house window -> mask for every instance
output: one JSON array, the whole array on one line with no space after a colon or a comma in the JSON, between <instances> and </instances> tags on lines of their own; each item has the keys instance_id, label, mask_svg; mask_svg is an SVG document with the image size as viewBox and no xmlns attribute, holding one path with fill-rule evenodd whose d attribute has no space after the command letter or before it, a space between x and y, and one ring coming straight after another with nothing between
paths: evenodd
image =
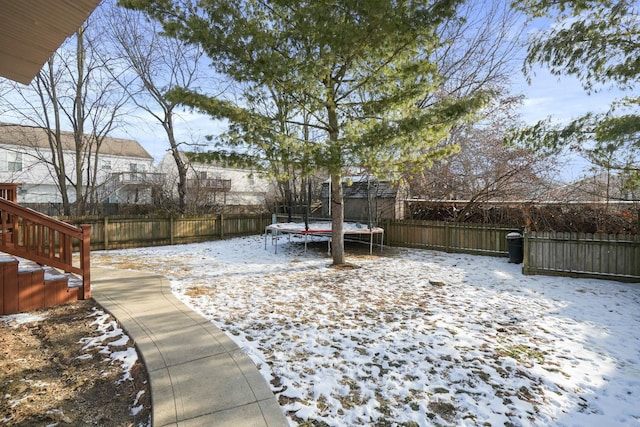
<instances>
[{"instance_id":1,"label":"house window","mask_svg":"<svg viewBox=\"0 0 640 427\"><path fill-rule=\"evenodd\" d=\"M22 153L15 152L11 151L2 151L0 154L0 171L7 172L17 172L22 170Z\"/></svg>"},{"instance_id":2,"label":"house window","mask_svg":"<svg viewBox=\"0 0 640 427\"><path fill-rule=\"evenodd\" d=\"M138 181L140 178L139 172L143 172L143 168L140 168L138 164L134 163L130 163L129 166L130 173L129 174L129 180L132 181Z\"/></svg>"},{"instance_id":3,"label":"house window","mask_svg":"<svg viewBox=\"0 0 640 427\"><path fill-rule=\"evenodd\" d=\"M17 172L22 170L22 153L10 152L9 151L7 159L7 163L8 171L13 172Z\"/></svg>"},{"instance_id":4,"label":"house window","mask_svg":"<svg viewBox=\"0 0 640 427\"><path fill-rule=\"evenodd\" d=\"M130 163L129 166L129 172L134 173L144 173L146 168L144 164Z\"/></svg>"},{"instance_id":5,"label":"house window","mask_svg":"<svg viewBox=\"0 0 640 427\"><path fill-rule=\"evenodd\" d=\"M207 178L207 172L205 171L201 171L200 173L199 171L200 180L206 180Z\"/></svg>"},{"instance_id":6,"label":"house window","mask_svg":"<svg viewBox=\"0 0 640 427\"><path fill-rule=\"evenodd\" d=\"M253 175L249 175L247 176L249 184L249 185L254 186L255 184L255 180Z\"/></svg>"},{"instance_id":7,"label":"house window","mask_svg":"<svg viewBox=\"0 0 640 427\"><path fill-rule=\"evenodd\" d=\"M105 170L111 170L111 161L109 160L103 160L102 163L102 168Z\"/></svg>"}]
</instances>

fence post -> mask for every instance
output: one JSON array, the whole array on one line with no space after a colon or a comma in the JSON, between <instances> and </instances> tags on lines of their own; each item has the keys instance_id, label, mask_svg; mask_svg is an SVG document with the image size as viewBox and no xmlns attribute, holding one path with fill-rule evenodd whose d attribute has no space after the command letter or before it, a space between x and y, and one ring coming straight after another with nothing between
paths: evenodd
<instances>
[{"instance_id":1,"label":"fence post","mask_svg":"<svg viewBox=\"0 0 640 427\"><path fill-rule=\"evenodd\" d=\"M445 222L445 252L450 252L451 250L450 245L451 247L451 238L450 234L451 230L448 222Z\"/></svg>"},{"instance_id":2,"label":"fence post","mask_svg":"<svg viewBox=\"0 0 640 427\"><path fill-rule=\"evenodd\" d=\"M522 272L524 275L528 275L529 273L529 232L526 231L522 234L524 234L523 245L523 263Z\"/></svg>"},{"instance_id":3,"label":"fence post","mask_svg":"<svg viewBox=\"0 0 640 427\"><path fill-rule=\"evenodd\" d=\"M169 233L170 245L174 245L174 218L172 214L169 219Z\"/></svg>"},{"instance_id":4,"label":"fence post","mask_svg":"<svg viewBox=\"0 0 640 427\"><path fill-rule=\"evenodd\" d=\"M104 250L108 250L109 243L108 238L108 217L106 216L104 217L103 226L104 230L103 231L103 238Z\"/></svg>"},{"instance_id":5,"label":"fence post","mask_svg":"<svg viewBox=\"0 0 640 427\"><path fill-rule=\"evenodd\" d=\"M220 231L220 239L223 239L224 237L224 215L222 214L219 215Z\"/></svg>"},{"instance_id":6,"label":"fence post","mask_svg":"<svg viewBox=\"0 0 640 427\"><path fill-rule=\"evenodd\" d=\"M90 243L91 225L87 224L81 224L82 234L82 238L80 250L80 266L82 270L83 294L81 298L85 300L91 298L90 275Z\"/></svg>"}]
</instances>

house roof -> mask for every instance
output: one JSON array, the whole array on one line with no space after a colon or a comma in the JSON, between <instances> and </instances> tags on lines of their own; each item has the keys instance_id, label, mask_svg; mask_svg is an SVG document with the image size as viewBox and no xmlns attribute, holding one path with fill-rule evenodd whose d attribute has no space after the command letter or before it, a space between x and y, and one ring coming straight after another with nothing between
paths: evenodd
<instances>
[{"instance_id":1,"label":"house roof","mask_svg":"<svg viewBox=\"0 0 640 427\"><path fill-rule=\"evenodd\" d=\"M28 85L51 55L64 41L68 37L76 31L98 5L101 0L0 0L0 76Z\"/></svg>"},{"instance_id":2,"label":"house roof","mask_svg":"<svg viewBox=\"0 0 640 427\"><path fill-rule=\"evenodd\" d=\"M2 123L0 123L0 144L34 148L49 148L49 142L47 132L44 128ZM154 159L136 140L107 137L103 141L100 148L100 154L117 156L141 158L152 160ZM61 140L64 150L69 151L75 151L75 144L72 132L65 131L61 131Z\"/></svg>"},{"instance_id":3,"label":"house roof","mask_svg":"<svg viewBox=\"0 0 640 427\"><path fill-rule=\"evenodd\" d=\"M596 201L638 201L640 198L640 192L626 185L631 177L621 172L616 171L608 174L604 172L598 173L590 176L586 176L578 180L557 188L554 192L554 197L558 200L565 200L589 202Z\"/></svg>"}]
</instances>

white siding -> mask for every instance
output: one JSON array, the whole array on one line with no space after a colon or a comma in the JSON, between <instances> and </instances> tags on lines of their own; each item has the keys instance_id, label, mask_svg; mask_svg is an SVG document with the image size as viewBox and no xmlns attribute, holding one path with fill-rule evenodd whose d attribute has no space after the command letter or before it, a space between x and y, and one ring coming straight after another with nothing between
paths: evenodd
<instances>
[{"instance_id":1,"label":"white siding","mask_svg":"<svg viewBox=\"0 0 640 427\"><path fill-rule=\"evenodd\" d=\"M273 192L274 188L271 181L249 169L227 168L215 165L198 163L189 164L187 179L219 179L231 181L231 190L224 195L221 191L215 195L217 203L229 205L265 205L267 196ZM165 173L168 187L171 188L171 193L173 197L177 197L177 185L178 179L177 168L174 160L171 154L166 154L158 166L160 172Z\"/></svg>"},{"instance_id":2,"label":"white siding","mask_svg":"<svg viewBox=\"0 0 640 427\"><path fill-rule=\"evenodd\" d=\"M56 183L54 167L47 162L39 159L51 159L51 155L46 149L16 145L0 144L0 182L14 182L20 184L18 195L18 201L25 203L61 203L61 198ZM153 159L121 156L110 154L101 154L98 159L99 168L97 180L99 184L103 182L113 173L131 171L133 164L140 171L153 171ZM75 175L75 152L65 152L65 166L69 175ZM71 202L75 201L75 192L70 188L69 195ZM16 158L21 156L21 168L16 168Z\"/></svg>"}]
</instances>

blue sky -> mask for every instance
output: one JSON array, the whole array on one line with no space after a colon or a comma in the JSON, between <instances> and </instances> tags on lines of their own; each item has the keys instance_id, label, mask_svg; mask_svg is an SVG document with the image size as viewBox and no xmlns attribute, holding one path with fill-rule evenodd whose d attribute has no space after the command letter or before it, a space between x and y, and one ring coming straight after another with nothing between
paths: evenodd
<instances>
[{"instance_id":1,"label":"blue sky","mask_svg":"<svg viewBox=\"0 0 640 427\"><path fill-rule=\"evenodd\" d=\"M541 69L531 78L531 84L528 84L523 76L515 79L517 83L514 87L514 91L524 93L526 97L524 104L521 110L523 120L528 123L532 123L550 116L559 121L564 122L590 111L597 112L606 112L612 100L620 95L618 91L604 89L599 92L589 95L585 91L576 78L569 76L560 77L551 75L548 71Z\"/></svg>"},{"instance_id":2,"label":"blue sky","mask_svg":"<svg viewBox=\"0 0 640 427\"><path fill-rule=\"evenodd\" d=\"M624 96L616 89L604 88L597 92L588 95L577 79L571 76L554 76L544 69L539 69L531 79L531 84L527 83L523 75L515 76L514 92L525 94L524 103L520 110L522 120L528 124L532 124L550 117L556 122L565 123L588 112L603 113L609 110L611 102ZM579 179L584 176L589 165L581 158L575 154L568 153L565 157L567 163L562 169L561 178L566 181L571 181Z\"/></svg>"}]
</instances>

